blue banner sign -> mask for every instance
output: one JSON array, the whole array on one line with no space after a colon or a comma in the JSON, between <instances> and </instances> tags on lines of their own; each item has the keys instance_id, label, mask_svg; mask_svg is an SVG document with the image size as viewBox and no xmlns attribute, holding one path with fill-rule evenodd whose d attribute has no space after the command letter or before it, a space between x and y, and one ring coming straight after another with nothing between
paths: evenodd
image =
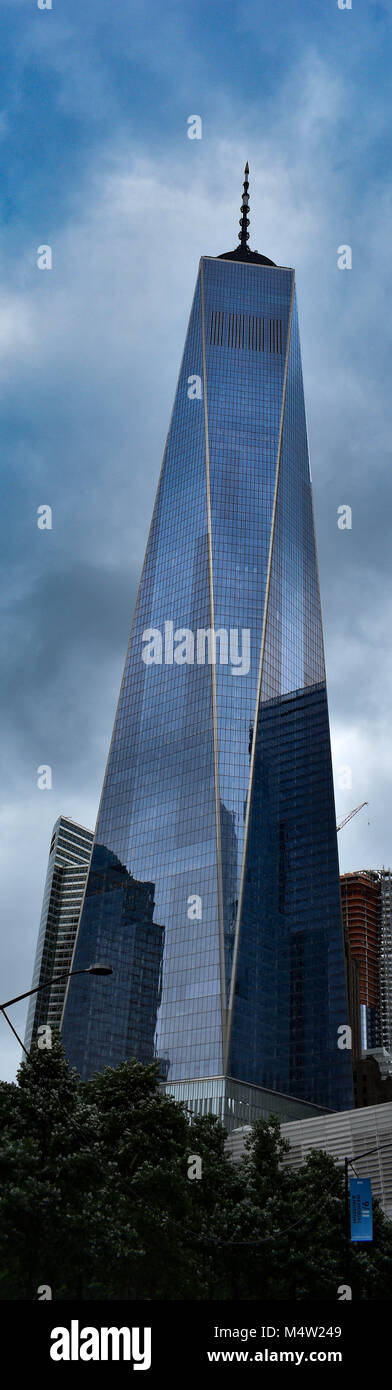
<instances>
[{"instance_id":1,"label":"blue banner sign","mask_svg":"<svg viewBox=\"0 0 392 1390\"><path fill-rule=\"evenodd\" d=\"M372 1196L370 1179L362 1179L350 1178L351 1242L358 1242L372 1241L373 1234Z\"/></svg>"}]
</instances>

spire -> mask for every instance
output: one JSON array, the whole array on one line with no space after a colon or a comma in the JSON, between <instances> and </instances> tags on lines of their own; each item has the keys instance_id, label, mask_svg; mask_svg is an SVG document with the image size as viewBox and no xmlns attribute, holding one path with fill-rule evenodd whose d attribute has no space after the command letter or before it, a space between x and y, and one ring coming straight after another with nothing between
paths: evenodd
<instances>
[{"instance_id":1,"label":"spire","mask_svg":"<svg viewBox=\"0 0 392 1390\"><path fill-rule=\"evenodd\" d=\"M249 234L248 229L250 220L247 215L249 208L249 166L247 161L244 172L244 179L242 200L241 211L242 215L240 221L240 231L238 235L241 247L246 251L246 244L249 239Z\"/></svg>"},{"instance_id":2,"label":"spire","mask_svg":"<svg viewBox=\"0 0 392 1390\"><path fill-rule=\"evenodd\" d=\"M251 251L247 244L249 240L249 234L248 229L250 221L248 214L249 212L249 166L247 161L244 172L244 178L241 211L240 226L240 231L238 235L239 244L235 249L220 255L217 259L228 259L237 261L252 262L257 264L274 266L275 262L255 251Z\"/></svg>"}]
</instances>

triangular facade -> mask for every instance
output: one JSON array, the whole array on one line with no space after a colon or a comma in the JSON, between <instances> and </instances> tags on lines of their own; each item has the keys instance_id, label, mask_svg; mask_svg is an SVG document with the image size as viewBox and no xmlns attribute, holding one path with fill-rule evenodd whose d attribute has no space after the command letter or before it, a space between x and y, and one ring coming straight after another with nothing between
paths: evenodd
<instances>
[{"instance_id":1,"label":"triangular facade","mask_svg":"<svg viewBox=\"0 0 392 1390\"><path fill-rule=\"evenodd\" d=\"M320 602L294 279L294 271L245 258L201 260L143 569L98 818L92 862L75 952L74 969L103 957L113 965L113 976L105 982L81 979L70 982L62 1033L69 1056L83 1076L135 1054L144 1060L158 1055L167 1086L197 1109L211 1109L236 1122L263 1112L262 1095L276 1092L275 1110L287 1117L313 1107L343 1109L352 1105L351 1053L339 1044L348 1021L334 802Z\"/></svg>"}]
</instances>

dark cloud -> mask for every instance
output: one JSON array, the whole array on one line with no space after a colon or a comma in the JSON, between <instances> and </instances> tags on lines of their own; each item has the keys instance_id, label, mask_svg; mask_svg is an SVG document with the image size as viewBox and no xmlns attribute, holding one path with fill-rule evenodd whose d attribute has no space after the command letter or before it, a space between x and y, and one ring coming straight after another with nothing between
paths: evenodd
<instances>
[{"instance_id":1,"label":"dark cloud","mask_svg":"<svg viewBox=\"0 0 392 1390\"><path fill-rule=\"evenodd\" d=\"M6 643L2 664L4 675L1 697L1 719L8 721L9 745L18 746L20 759L31 758L32 752L46 751L46 757L41 760L56 764L58 770L68 769L70 749L77 765L91 757L91 737L92 721L101 695L107 695L119 674L119 660L124 660L136 594L138 578L125 570L83 565L80 560L66 570L43 574L32 591L14 604L5 633Z\"/></svg>"},{"instance_id":2,"label":"dark cloud","mask_svg":"<svg viewBox=\"0 0 392 1390\"><path fill-rule=\"evenodd\" d=\"M3 995L29 987L52 824L60 812L94 827L131 620L199 257L218 254L236 241L243 161L251 160L251 243L280 263L296 266L313 476L339 814L366 798L371 806L340 834L343 869L390 862L392 763L389 734L391 691L390 517L392 504L389 293L391 196L387 151L391 104L388 35L369 15L342 16L335 5L320 19L320 4L286 0L267 7L268 25L262 24L259 3L226 7L176 5L152 7L148 27L143 6L91 3L72 7L72 16L31 14L31 4L12 0L4 55L6 109L0 128L5 156L0 311L0 401L2 416L2 643L3 647L1 861L3 914L2 959ZM35 247L48 240L53 246L53 272L38 272ZM53 791L38 792L35 769L42 761L53 764ZM186 117L201 110L204 140L187 141ZM53 532L39 532L35 519L41 502L53 507ZM346 242L353 247L353 271L337 270L337 247ZM3 1037L2 1074L12 1075L18 1050ZM352 531L339 531L336 511L341 504L352 506ZM352 766L352 788L339 788L339 766Z\"/></svg>"}]
</instances>

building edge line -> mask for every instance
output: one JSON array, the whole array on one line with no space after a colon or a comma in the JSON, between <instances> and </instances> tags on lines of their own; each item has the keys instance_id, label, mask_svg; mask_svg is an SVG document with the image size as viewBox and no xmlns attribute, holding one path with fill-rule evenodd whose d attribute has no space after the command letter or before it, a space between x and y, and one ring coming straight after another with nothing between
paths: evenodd
<instances>
[{"instance_id":1,"label":"building edge line","mask_svg":"<svg viewBox=\"0 0 392 1390\"><path fill-rule=\"evenodd\" d=\"M177 380L159 475L152 514L134 608L129 639L126 652L119 694L116 707L114 720L97 814L91 853L90 864L81 905L70 967L72 971L77 946L92 860L96 842L96 835L106 783L107 775L110 762L113 743L117 727L117 722L133 636L134 628L149 550L150 541L161 492L161 488L176 399L188 340L189 328L192 316L197 289L199 276L197 277L188 320L184 345ZM68 979L65 995L60 1025L60 1034L63 1025L70 984Z\"/></svg>"},{"instance_id":2,"label":"building edge line","mask_svg":"<svg viewBox=\"0 0 392 1390\"><path fill-rule=\"evenodd\" d=\"M212 700L215 809L217 866L217 883L218 905L220 985L222 1042L222 1062L223 1066L226 1053L227 1014L226 995L223 900L220 806L219 764L218 733L215 662L211 662L211 686ZM211 630L215 632L212 535L209 434L207 374L205 328L204 271L202 257L200 263L201 291L201 312L203 371L203 403L204 409L207 521L210 613Z\"/></svg>"},{"instance_id":3,"label":"building edge line","mask_svg":"<svg viewBox=\"0 0 392 1390\"><path fill-rule=\"evenodd\" d=\"M228 1068L232 1026L235 988L237 972L240 935L240 927L244 893L248 843L251 810L258 722L261 694L271 578L280 470L286 399L295 287L295 271L293 275L287 336L286 356L283 385L274 493L264 607L259 667L254 720L254 733L251 754L241 874L238 904L228 1011L225 1063L225 1071L227 1074Z\"/></svg>"}]
</instances>

